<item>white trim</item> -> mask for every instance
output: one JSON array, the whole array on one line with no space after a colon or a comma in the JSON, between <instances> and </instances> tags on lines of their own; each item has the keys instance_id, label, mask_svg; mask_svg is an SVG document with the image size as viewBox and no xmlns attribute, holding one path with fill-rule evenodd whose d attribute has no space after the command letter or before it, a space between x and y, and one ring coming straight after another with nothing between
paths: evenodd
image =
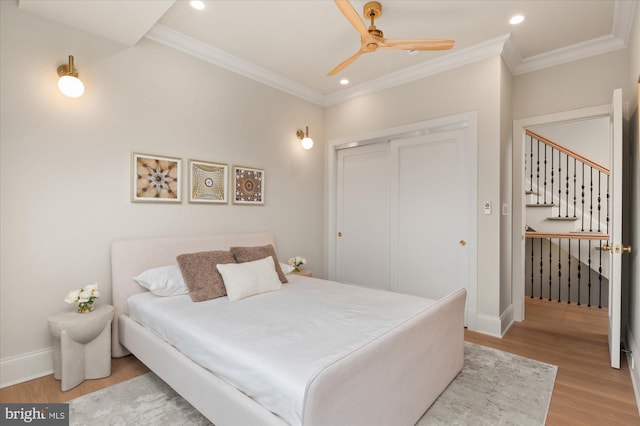
<instances>
[{"instance_id":1,"label":"white trim","mask_svg":"<svg viewBox=\"0 0 640 426\"><path fill-rule=\"evenodd\" d=\"M477 314L477 328L475 331L495 337L502 338L502 329L501 318L497 316L493 315L481 314Z\"/></svg>"},{"instance_id":2,"label":"white trim","mask_svg":"<svg viewBox=\"0 0 640 426\"><path fill-rule=\"evenodd\" d=\"M612 35L605 36L572 45L526 58L517 66L514 74L519 75L551 67L594 56L615 51L626 47L625 41Z\"/></svg>"},{"instance_id":3,"label":"white trim","mask_svg":"<svg viewBox=\"0 0 640 426\"><path fill-rule=\"evenodd\" d=\"M6 387L48 375L53 374L53 347L41 350L27 353L16 356L4 358L0 361L0 388Z\"/></svg>"},{"instance_id":4,"label":"white trim","mask_svg":"<svg viewBox=\"0 0 640 426\"><path fill-rule=\"evenodd\" d=\"M611 106L608 104L597 106L514 120L513 127L512 171L513 175L512 200L513 205L512 226L512 295L513 321L523 321L525 316L524 307L524 301L525 293L524 289L525 277L524 251L525 239L524 233L525 207L524 168L524 132L527 127L544 124L548 124L600 117L609 116Z\"/></svg>"},{"instance_id":5,"label":"white trim","mask_svg":"<svg viewBox=\"0 0 640 426\"><path fill-rule=\"evenodd\" d=\"M327 170L326 168L328 199L327 238L328 244L327 253L328 275L330 280L334 280L337 272L336 266L337 208L337 152L341 149L385 141L394 138L420 134L430 134L459 129L465 129L465 136L470 155L468 172L474 182L477 175L478 115L477 111L473 111L449 116L371 132L365 134L330 140L327 145ZM477 238L477 215L470 215L469 222L469 235L475 238L469 238L467 245L470 252L468 268L468 276L467 299L465 309L467 328L475 331L477 322L477 316ZM477 188L468 193L470 206L477 205Z\"/></svg>"},{"instance_id":6,"label":"white trim","mask_svg":"<svg viewBox=\"0 0 640 426\"><path fill-rule=\"evenodd\" d=\"M505 335L508 330L513 323L513 311L514 313L513 305L509 305L499 317L494 315L478 314L477 317L477 328L475 331L496 337L501 338Z\"/></svg>"},{"instance_id":7,"label":"white trim","mask_svg":"<svg viewBox=\"0 0 640 426\"><path fill-rule=\"evenodd\" d=\"M514 311L513 306L511 303L500 316L501 328L501 337L505 335L508 330L513 323L514 322L513 317L513 313Z\"/></svg>"},{"instance_id":8,"label":"white trim","mask_svg":"<svg viewBox=\"0 0 640 426\"><path fill-rule=\"evenodd\" d=\"M629 371L636 400L638 412L640 413L640 363L640 357L636 354L640 354L640 347L637 346L633 336L631 328L627 326L627 343L629 352L627 352L627 362Z\"/></svg>"},{"instance_id":9,"label":"white trim","mask_svg":"<svg viewBox=\"0 0 640 426\"><path fill-rule=\"evenodd\" d=\"M524 58L510 33L460 50L455 50L445 55L390 74L385 75L357 86L324 95L317 91L267 70L212 46L199 41L159 23L155 24L144 37L219 66L320 106L331 106L367 94L404 84L489 58L501 55L514 76L626 48L633 25L633 19L636 2L615 0L612 34L526 58Z\"/></svg>"}]
</instances>

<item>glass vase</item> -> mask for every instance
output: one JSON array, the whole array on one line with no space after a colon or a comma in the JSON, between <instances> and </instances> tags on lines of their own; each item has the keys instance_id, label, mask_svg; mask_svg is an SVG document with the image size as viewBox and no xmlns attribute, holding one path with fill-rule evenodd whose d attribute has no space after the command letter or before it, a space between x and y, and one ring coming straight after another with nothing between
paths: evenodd
<instances>
[{"instance_id":1,"label":"glass vase","mask_svg":"<svg viewBox=\"0 0 640 426\"><path fill-rule=\"evenodd\" d=\"M80 313L88 313L94 310L94 303L92 302L79 302L77 306L77 312Z\"/></svg>"}]
</instances>

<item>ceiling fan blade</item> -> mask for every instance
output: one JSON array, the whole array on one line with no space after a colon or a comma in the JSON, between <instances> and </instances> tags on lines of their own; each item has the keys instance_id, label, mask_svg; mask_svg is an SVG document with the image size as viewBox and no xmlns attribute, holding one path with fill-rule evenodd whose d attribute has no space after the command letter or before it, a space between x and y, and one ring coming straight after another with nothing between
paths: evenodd
<instances>
[{"instance_id":1,"label":"ceiling fan blade","mask_svg":"<svg viewBox=\"0 0 640 426\"><path fill-rule=\"evenodd\" d=\"M448 50L454 47L455 41L453 40L429 39L419 39L413 40L409 39L405 40L399 39L394 40L386 39L377 47L380 49L390 49L431 51L429 50Z\"/></svg>"},{"instance_id":2,"label":"ceiling fan blade","mask_svg":"<svg viewBox=\"0 0 640 426\"><path fill-rule=\"evenodd\" d=\"M352 63L360 56L364 53L369 53L363 50L360 50L355 54L350 57L341 63L332 70L326 75L331 76L332 76L338 73L344 69Z\"/></svg>"},{"instance_id":3,"label":"ceiling fan blade","mask_svg":"<svg viewBox=\"0 0 640 426\"><path fill-rule=\"evenodd\" d=\"M368 37L369 34L365 25L359 16L358 12L354 8L347 0L334 0L334 1L338 8L346 18L355 28L359 32L362 37Z\"/></svg>"}]
</instances>

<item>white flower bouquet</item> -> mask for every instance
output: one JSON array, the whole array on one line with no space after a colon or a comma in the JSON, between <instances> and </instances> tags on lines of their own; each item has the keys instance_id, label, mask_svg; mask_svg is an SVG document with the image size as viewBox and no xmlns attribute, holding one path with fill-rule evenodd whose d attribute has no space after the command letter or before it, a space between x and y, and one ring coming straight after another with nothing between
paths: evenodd
<instances>
[{"instance_id":1,"label":"white flower bouquet","mask_svg":"<svg viewBox=\"0 0 640 426\"><path fill-rule=\"evenodd\" d=\"M95 300L99 298L100 294L98 290L98 284L94 283L80 289L74 290L68 293L64 300L70 304L77 303L77 309L79 313L85 313L93 311L94 305Z\"/></svg>"},{"instance_id":2,"label":"white flower bouquet","mask_svg":"<svg viewBox=\"0 0 640 426\"><path fill-rule=\"evenodd\" d=\"M294 267L294 272L299 272L302 267L303 266L307 263L306 259L299 256L294 256L296 257L293 257L288 260L288 264L293 267Z\"/></svg>"}]
</instances>

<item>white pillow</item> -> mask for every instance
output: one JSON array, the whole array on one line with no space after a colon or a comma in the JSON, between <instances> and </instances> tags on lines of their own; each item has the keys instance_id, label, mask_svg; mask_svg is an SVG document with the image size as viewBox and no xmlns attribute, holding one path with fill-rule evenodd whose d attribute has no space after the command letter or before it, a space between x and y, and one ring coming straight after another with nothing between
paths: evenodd
<instances>
[{"instance_id":1,"label":"white pillow","mask_svg":"<svg viewBox=\"0 0 640 426\"><path fill-rule=\"evenodd\" d=\"M283 263L280 262L280 265L283 272L286 275L292 272L295 268L289 264Z\"/></svg>"},{"instance_id":2,"label":"white pillow","mask_svg":"<svg viewBox=\"0 0 640 426\"><path fill-rule=\"evenodd\" d=\"M178 265L170 265L146 270L133 279L147 289L153 294L159 296L173 296L187 294L189 291L183 279L180 269Z\"/></svg>"},{"instance_id":3,"label":"white pillow","mask_svg":"<svg viewBox=\"0 0 640 426\"><path fill-rule=\"evenodd\" d=\"M249 262L233 264L217 264L216 266L222 277L227 292L227 296L230 301L236 301L254 295L281 289L282 284L275 269L275 265L272 255L263 259Z\"/></svg>"}]
</instances>

